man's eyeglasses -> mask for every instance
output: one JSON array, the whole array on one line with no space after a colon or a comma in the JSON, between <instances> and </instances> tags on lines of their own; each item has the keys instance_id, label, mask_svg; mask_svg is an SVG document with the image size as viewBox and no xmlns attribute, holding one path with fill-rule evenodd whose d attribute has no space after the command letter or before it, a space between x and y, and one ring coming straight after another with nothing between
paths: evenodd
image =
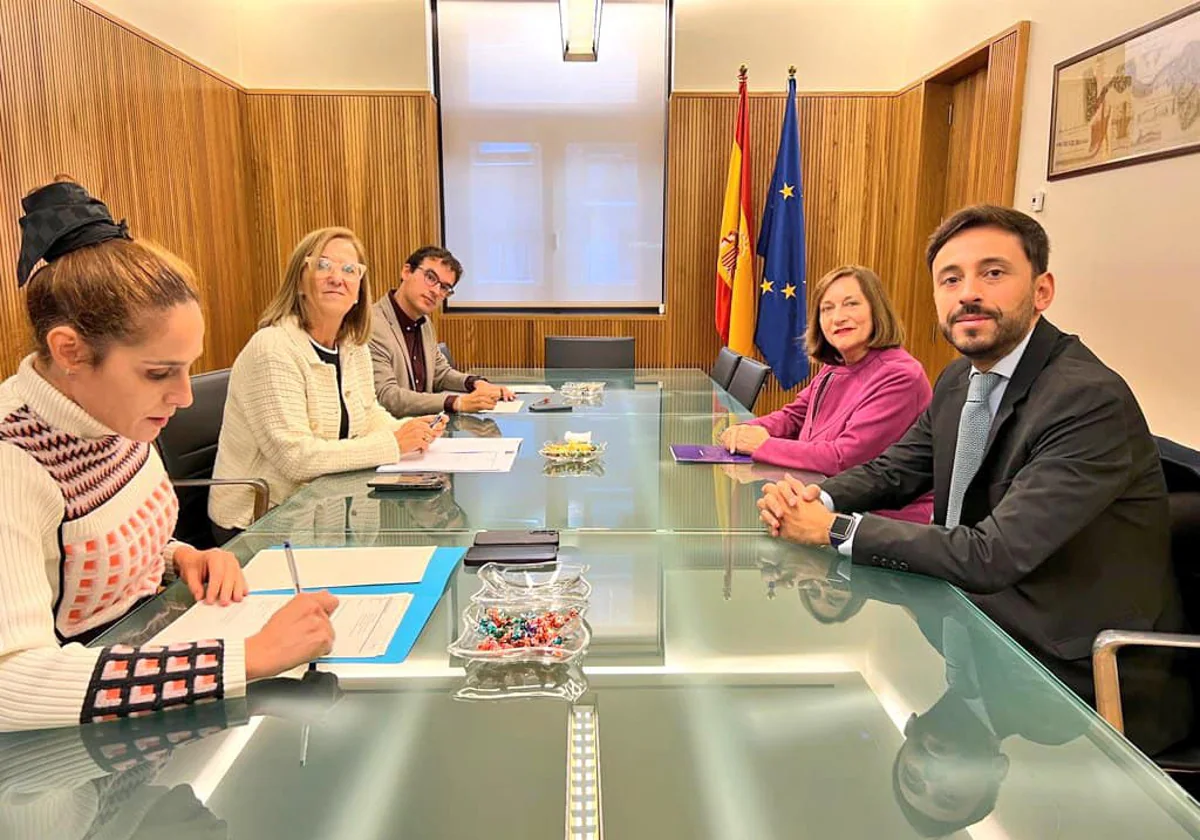
<instances>
[{"instance_id":1,"label":"man's eyeglasses","mask_svg":"<svg viewBox=\"0 0 1200 840\"><path fill-rule=\"evenodd\" d=\"M430 269L420 269L426 284L429 288L438 290L446 298L453 296L455 292L454 285L443 283L435 272Z\"/></svg>"},{"instance_id":2,"label":"man's eyeglasses","mask_svg":"<svg viewBox=\"0 0 1200 840\"><path fill-rule=\"evenodd\" d=\"M307 261L317 275L326 275L335 274L341 279L346 282L361 280L367 271L367 266L363 264L350 262L339 264L329 258L322 257L307 257Z\"/></svg>"}]
</instances>

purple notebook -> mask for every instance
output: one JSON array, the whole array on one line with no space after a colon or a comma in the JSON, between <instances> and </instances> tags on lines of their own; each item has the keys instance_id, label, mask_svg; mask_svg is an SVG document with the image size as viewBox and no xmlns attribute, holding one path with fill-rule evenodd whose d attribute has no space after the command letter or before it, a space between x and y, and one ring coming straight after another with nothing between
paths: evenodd
<instances>
[{"instance_id":1,"label":"purple notebook","mask_svg":"<svg viewBox=\"0 0 1200 840\"><path fill-rule=\"evenodd\" d=\"M670 449L674 459L678 463L695 463L718 464L731 463L746 464L753 463L752 456L743 454L732 454L724 447L717 445L701 445L671 444Z\"/></svg>"}]
</instances>

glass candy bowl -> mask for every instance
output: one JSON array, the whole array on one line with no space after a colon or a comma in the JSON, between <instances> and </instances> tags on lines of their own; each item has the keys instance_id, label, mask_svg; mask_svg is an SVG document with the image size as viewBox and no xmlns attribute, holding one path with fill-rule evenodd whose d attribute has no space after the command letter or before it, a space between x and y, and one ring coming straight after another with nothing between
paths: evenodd
<instances>
[{"instance_id":1,"label":"glass candy bowl","mask_svg":"<svg viewBox=\"0 0 1200 840\"><path fill-rule=\"evenodd\" d=\"M463 612L463 631L448 648L449 653L468 661L531 662L546 664L575 661L585 653L590 641L590 631L582 616L587 604L576 601L531 599L523 602L513 600L500 603L473 603Z\"/></svg>"},{"instance_id":2,"label":"glass candy bowl","mask_svg":"<svg viewBox=\"0 0 1200 840\"><path fill-rule=\"evenodd\" d=\"M536 601L587 602L592 590L591 585L583 576L589 568L586 564L556 562L551 566L533 568L523 565L508 565L500 563L488 563L479 568L478 577L483 585L471 598L472 602L492 605L497 603L518 604Z\"/></svg>"}]
</instances>

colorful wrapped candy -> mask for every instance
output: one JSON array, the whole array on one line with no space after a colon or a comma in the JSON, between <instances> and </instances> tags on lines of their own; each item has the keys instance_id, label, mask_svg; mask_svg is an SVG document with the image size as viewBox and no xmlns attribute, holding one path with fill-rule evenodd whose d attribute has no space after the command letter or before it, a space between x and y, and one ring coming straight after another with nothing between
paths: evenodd
<instances>
[{"instance_id":1,"label":"colorful wrapped candy","mask_svg":"<svg viewBox=\"0 0 1200 840\"><path fill-rule=\"evenodd\" d=\"M563 645L564 640L560 630L579 615L578 609L537 611L528 611L513 614L491 606L479 620L478 630L483 639L477 646L477 650L486 651L538 647L555 647Z\"/></svg>"}]
</instances>

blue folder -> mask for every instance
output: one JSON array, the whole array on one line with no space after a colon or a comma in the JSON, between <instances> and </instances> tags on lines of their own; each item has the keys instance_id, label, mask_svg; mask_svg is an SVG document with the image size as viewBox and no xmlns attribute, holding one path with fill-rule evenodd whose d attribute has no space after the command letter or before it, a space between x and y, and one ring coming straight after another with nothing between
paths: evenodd
<instances>
[{"instance_id":1,"label":"blue folder","mask_svg":"<svg viewBox=\"0 0 1200 840\"><path fill-rule=\"evenodd\" d=\"M426 567L422 580L417 583L373 585L329 588L333 595L366 595L411 593L413 597L397 630L384 654L377 657L328 657L317 660L324 663L345 664L396 664L405 660L444 593L450 578L467 550L463 547L438 547ZM271 590L254 594L288 594L291 590ZM321 546L322 550L337 550L337 548ZM318 591L307 587L305 591Z\"/></svg>"}]
</instances>

